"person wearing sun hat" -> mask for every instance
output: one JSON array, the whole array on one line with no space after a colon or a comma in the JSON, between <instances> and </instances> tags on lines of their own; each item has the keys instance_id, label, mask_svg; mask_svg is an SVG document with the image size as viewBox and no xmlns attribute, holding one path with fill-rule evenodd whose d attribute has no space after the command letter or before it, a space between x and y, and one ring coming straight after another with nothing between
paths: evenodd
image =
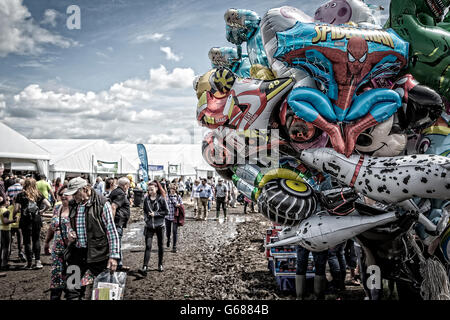
<instances>
[{"instance_id":1,"label":"person wearing sun hat","mask_svg":"<svg viewBox=\"0 0 450 320\"><path fill-rule=\"evenodd\" d=\"M70 195L74 198L69 203L69 218L72 229L75 231L76 235L75 245L71 247L67 265L79 265L81 279L88 269L95 277L107 268L114 272L117 268L117 260L120 259L120 242L118 233L115 224L111 205L106 198L96 193L87 183L82 177L77 177L69 181L68 187L63 195ZM67 300L82 299L86 288L84 286L79 289L66 290L66 296Z\"/></svg>"}]
</instances>

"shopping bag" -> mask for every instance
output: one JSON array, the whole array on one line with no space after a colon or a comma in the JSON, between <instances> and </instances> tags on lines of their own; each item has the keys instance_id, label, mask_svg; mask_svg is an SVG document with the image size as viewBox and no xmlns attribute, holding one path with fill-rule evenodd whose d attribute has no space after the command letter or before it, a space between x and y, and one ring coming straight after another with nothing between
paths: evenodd
<instances>
[{"instance_id":1,"label":"shopping bag","mask_svg":"<svg viewBox=\"0 0 450 320\"><path fill-rule=\"evenodd\" d=\"M111 273L110 270L106 270L101 273L95 278L94 283L92 294L92 300L122 300L123 298L126 282L127 275L126 272L117 272Z\"/></svg>"}]
</instances>

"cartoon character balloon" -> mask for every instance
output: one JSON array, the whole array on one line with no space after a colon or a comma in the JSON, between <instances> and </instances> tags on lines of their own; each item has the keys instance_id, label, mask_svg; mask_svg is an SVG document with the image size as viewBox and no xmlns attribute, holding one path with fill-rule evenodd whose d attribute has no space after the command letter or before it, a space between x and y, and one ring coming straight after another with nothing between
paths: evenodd
<instances>
[{"instance_id":1,"label":"cartoon character balloon","mask_svg":"<svg viewBox=\"0 0 450 320\"><path fill-rule=\"evenodd\" d=\"M298 9L288 6L268 10L262 18L254 11L242 9L230 9L225 13L227 39L238 48L212 48L209 55L214 68L193 82L198 98L197 119L199 124L212 130L204 139L202 149L204 159L215 168L220 176L230 179L247 198L258 203L262 213L272 221L290 227L280 233L280 241L269 246L297 244L314 251L326 250L354 236L362 243L364 250L400 288L429 297L442 296L442 292L430 293L418 292L417 288L434 276L423 279L419 275L440 272L436 265L425 271L426 266L440 263L435 260L424 263L423 251L432 256L436 247L443 252L445 260L449 255L450 181L449 139L447 102L440 94L446 95L449 78L445 40L449 20L437 21L450 1L427 0L427 11L420 0L408 0L412 8L423 14L410 17L397 0L392 0L390 25L396 30L378 28L370 8L360 0L333 0L317 9L314 19ZM241 45L246 42L251 76L244 77L240 65L244 60ZM415 229L424 249L414 246L411 229ZM415 43L411 36L415 31L418 36L431 36ZM395 250L400 262L394 263L390 257ZM431 28L423 30L418 21ZM377 294L371 291L370 295L373 299ZM235 159L238 154L244 162ZM407 267L404 261L412 261ZM439 33L440 39L433 38Z\"/></svg>"}]
</instances>

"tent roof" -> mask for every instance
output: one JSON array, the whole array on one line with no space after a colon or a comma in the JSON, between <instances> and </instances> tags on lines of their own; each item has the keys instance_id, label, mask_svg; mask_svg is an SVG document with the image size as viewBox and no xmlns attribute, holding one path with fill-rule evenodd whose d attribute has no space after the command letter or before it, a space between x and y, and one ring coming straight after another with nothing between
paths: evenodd
<instances>
[{"instance_id":1,"label":"tent roof","mask_svg":"<svg viewBox=\"0 0 450 320\"><path fill-rule=\"evenodd\" d=\"M92 155L94 155L94 160L117 162L122 158L122 173L135 173L139 167L133 165L121 152L112 147L113 146L104 140L86 139L33 139L37 144L46 148L51 154L50 166L52 165L54 171L79 172L90 172L91 170Z\"/></svg>"},{"instance_id":2,"label":"tent roof","mask_svg":"<svg viewBox=\"0 0 450 320\"><path fill-rule=\"evenodd\" d=\"M40 146L28 139L24 136L14 130L6 125L0 122L0 135L1 139L0 148L0 158L22 159L45 160L51 159L50 158L49 152Z\"/></svg>"},{"instance_id":3,"label":"tent roof","mask_svg":"<svg viewBox=\"0 0 450 320\"><path fill-rule=\"evenodd\" d=\"M195 175L196 173L195 169L202 170L215 170L205 162L202 156L201 149L201 144L145 144L148 158L148 163L152 165L163 165L166 171L169 163L172 165L181 165L181 175ZM140 162L137 150L137 144L112 144L112 146L127 157L134 165L139 166Z\"/></svg>"}]
</instances>

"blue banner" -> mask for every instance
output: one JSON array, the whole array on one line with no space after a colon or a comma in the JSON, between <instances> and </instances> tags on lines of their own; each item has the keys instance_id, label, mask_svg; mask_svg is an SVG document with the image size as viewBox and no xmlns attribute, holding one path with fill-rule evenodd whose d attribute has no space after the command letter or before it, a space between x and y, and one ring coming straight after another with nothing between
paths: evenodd
<instances>
[{"instance_id":1,"label":"blue banner","mask_svg":"<svg viewBox=\"0 0 450 320\"><path fill-rule=\"evenodd\" d=\"M147 182L149 181L148 174L148 161L146 149L144 145L142 144L137 144L137 149L139 158L141 162L140 166L142 170L143 174L144 181Z\"/></svg>"},{"instance_id":2,"label":"blue banner","mask_svg":"<svg viewBox=\"0 0 450 320\"><path fill-rule=\"evenodd\" d=\"M164 166L162 165L149 165L148 167L150 171L162 171L164 170Z\"/></svg>"}]
</instances>

